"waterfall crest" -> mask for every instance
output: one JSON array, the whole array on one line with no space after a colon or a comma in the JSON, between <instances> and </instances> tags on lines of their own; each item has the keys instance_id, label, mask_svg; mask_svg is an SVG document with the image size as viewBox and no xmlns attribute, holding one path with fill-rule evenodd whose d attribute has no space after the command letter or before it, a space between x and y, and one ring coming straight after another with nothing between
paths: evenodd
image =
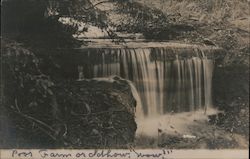
<instances>
[{"instance_id":1,"label":"waterfall crest","mask_svg":"<svg viewBox=\"0 0 250 159\"><path fill-rule=\"evenodd\" d=\"M107 77L113 75L118 75L133 82L138 92L141 99L142 110L136 110L141 111L144 116L152 116L164 114L168 112L180 112L191 111L201 109L205 109L212 105L211 88L212 81L213 61L207 58L205 54L199 49L192 49L192 53L185 53L185 51L173 51L169 52L169 50L165 48L138 48L134 49L128 48L112 48L108 49L97 49L87 52L86 56L90 62L87 71L81 65L79 73L82 76L86 75L90 78L97 77Z\"/></svg>"}]
</instances>

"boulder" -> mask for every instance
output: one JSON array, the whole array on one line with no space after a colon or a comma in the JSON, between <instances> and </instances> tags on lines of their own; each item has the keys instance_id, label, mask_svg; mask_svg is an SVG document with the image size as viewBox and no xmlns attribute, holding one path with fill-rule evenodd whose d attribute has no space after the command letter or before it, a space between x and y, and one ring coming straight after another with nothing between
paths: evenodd
<instances>
[{"instance_id":1,"label":"boulder","mask_svg":"<svg viewBox=\"0 0 250 159\"><path fill-rule=\"evenodd\" d=\"M135 118L135 110L136 102L131 91L129 83L119 77L109 78L111 79L106 78L75 81L62 83L54 87L54 90L58 107L57 115L59 120L63 125L61 126L59 135L66 146L86 148L125 148L127 144L132 143L135 137L136 125L134 118Z\"/></svg>"}]
</instances>

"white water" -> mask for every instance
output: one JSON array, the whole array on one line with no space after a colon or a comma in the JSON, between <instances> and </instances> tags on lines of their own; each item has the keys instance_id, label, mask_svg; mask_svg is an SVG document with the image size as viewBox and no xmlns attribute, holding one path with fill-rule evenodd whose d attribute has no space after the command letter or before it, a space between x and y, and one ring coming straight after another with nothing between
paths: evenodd
<instances>
[{"instance_id":1,"label":"white water","mask_svg":"<svg viewBox=\"0 0 250 159\"><path fill-rule=\"evenodd\" d=\"M210 115L218 113L219 111L213 108L209 108L207 109L207 113L205 116L203 110L189 112L175 113L177 114L170 113L163 115L151 117L149 117L142 119L137 119L136 122L138 127L137 128L136 134L139 138L139 136L145 136L156 137L159 135L159 131L160 129L162 134L163 133L170 135L180 135L185 137L186 134L186 136L193 135L191 127L197 125L201 125L206 126L206 122L208 121L208 115Z\"/></svg>"},{"instance_id":2,"label":"white water","mask_svg":"<svg viewBox=\"0 0 250 159\"><path fill-rule=\"evenodd\" d=\"M138 102L137 113L137 117L141 118L144 116L154 117L170 112L185 112L203 109L205 110L212 105L211 92L213 61L208 59L203 52L197 49L193 49L193 54L186 53L186 57L183 58L183 55L179 55L178 51L174 51L174 58L169 58L169 52L165 48L155 49L146 48L142 49L129 49L123 48L119 49L110 48L112 49L97 49L98 57L98 62L91 62L92 64L91 73L92 71L92 77L108 77L112 75L118 75L133 82L139 94L141 101ZM96 56L96 54L87 53L89 60L94 58L90 56ZM80 76L84 76L81 68Z\"/></svg>"}]
</instances>

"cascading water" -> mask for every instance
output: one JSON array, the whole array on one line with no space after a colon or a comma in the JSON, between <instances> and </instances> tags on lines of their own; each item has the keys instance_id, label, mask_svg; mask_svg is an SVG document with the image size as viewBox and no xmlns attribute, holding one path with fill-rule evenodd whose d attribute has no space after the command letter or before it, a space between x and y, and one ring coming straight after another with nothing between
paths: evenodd
<instances>
[{"instance_id":1,"label":"cascading water","mask_svg":"<svg viewBox=\"0 0 250 159\"><path fill-rule=\"evenodd\" d=\"M212 105L211 92L212 73L213 67L213 61L207 58L203 52L199 49L192 49L192 54L186 53L181 53L177 51L169 52L169 50L164 48L143 48L138 49L124 48L114 48L110 49L96 49L95 53L89 52L87 53L87 57L91 66L88 66L88 73L84 72L84 66L79 67L79 71L80 78L84 77L84 74L88 74L89 77L107 77L113 75L117 75L132 81L140 95L142 108L137 108L137 114L143 114L146 116L152 116L164 114L168 112L178 112L191 111L201 109L205 109Z\"/></svg>"}]
</instances>

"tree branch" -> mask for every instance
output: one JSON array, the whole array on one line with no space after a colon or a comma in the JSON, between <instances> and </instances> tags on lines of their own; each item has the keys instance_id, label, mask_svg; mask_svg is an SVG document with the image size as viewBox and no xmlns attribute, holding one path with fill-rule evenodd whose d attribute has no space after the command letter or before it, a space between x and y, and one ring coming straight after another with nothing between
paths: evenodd
<instances>
[{"instance_id":1,"label":"tree branch","mask_svg":"<svg viewBox=\"0 0 250 159\"><path fill-rule=\"evenodd\" d=\"M87 10L92 9L96 7L96 6L104 3L109 3L114 1L112 0L108 0L106 1L102 1L92 5L91 7L84 9ZM90 1L90 3L91 3L91 2Z\"/></svg>"},{"instance_id":2,"label":"tree branch","mask_svg":"<svg viewBox=\"0 0 250 159\"><path fill-rule=\"evenodd\" d=\"M55 130L51 127L45 123L35 118L22 113L23 112L14 112L25 118L31 120L36 123L38 123L43 126L49 129L50 131L55 132Z\"/></svg>"}]
</instances>

